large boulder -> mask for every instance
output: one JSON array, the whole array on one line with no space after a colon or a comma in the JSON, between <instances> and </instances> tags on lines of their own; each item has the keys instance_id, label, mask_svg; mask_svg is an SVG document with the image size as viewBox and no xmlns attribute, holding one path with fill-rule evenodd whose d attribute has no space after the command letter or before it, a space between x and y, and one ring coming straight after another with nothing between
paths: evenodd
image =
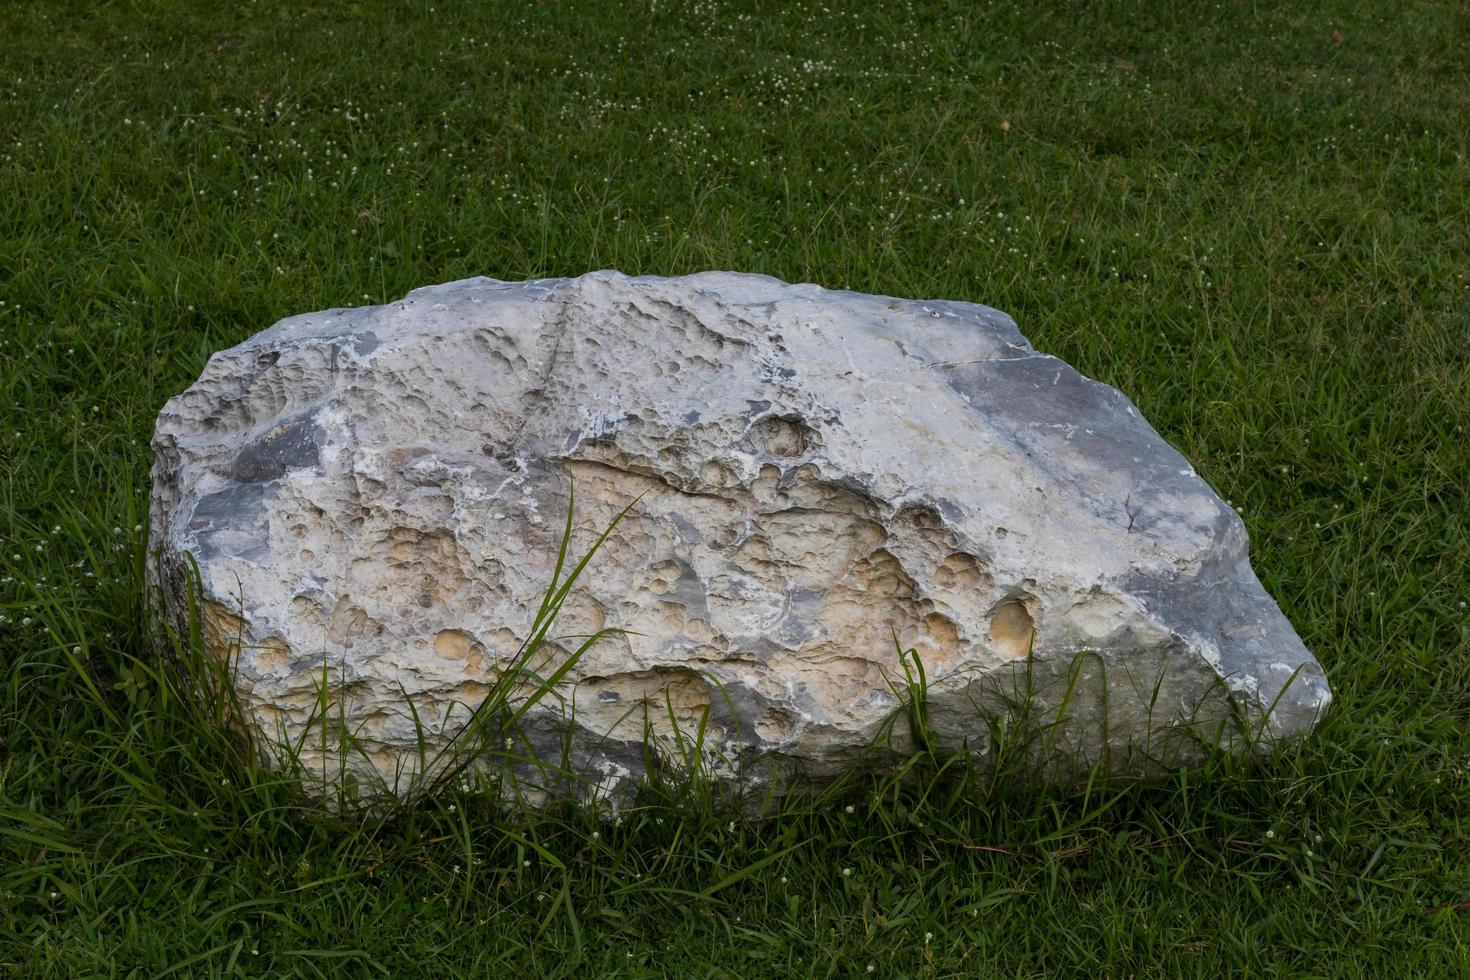
<instances>
[{"instance_id":1,"label":"large boulder","mask_svg":"<svg viewBox=\"0 0 1470 980\"><path fill-rule=\"evenodd\" d=\"M571 279L506 282L481 277L417 290L389 305L296 315L211 358L198 381L161 410L154 442L150 580L169 615L184 623L195 563L206 647L229 663L241 706L272 742L290 741L311 770L380 778L395 791L452 732L522 651L555 566L569 498L575 487L573 557L636 500L573 588L534 667L545 676L578 645L571 637L610 629L520 721L514 753L537 753L582 779L551 780L551 792L616 792L696 738L709 771L753 786L826 781L855 763L881 764L905 749L910 727L894 713L920 693L933 739L985 761L989 716L1025 700L1054 757L1129 773L1190 761L1210 739L1239 745L1309 731L1331 700L1324 674L1251 570L1243 522L1121 393L1032 348L1006 314L967 302L899 300L721 271L668 279L598 272ZM348 752L321 737L323 706L352 736ZM476 763L490 773L516 766L490 752Z\"/></svg>"}]
</instances>

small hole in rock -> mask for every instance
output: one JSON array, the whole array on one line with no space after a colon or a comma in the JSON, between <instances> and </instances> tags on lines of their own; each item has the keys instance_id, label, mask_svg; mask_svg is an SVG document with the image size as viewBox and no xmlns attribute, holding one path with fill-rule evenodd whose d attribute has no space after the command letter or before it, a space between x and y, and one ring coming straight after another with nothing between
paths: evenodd
<instances>
[{"instance_id":1,"label":"small hole in rock","mask_svg":"<svg viewBox=\"0 0 1470 980\"><path fill-rule=\"evenodd\" d=\"M793 457L805 454L807 447L807 434L805 425L797 418L765 417L754 424L750 432L750 439L756 449L768 455L778 457Z\"/></svg>"}]
</instances>

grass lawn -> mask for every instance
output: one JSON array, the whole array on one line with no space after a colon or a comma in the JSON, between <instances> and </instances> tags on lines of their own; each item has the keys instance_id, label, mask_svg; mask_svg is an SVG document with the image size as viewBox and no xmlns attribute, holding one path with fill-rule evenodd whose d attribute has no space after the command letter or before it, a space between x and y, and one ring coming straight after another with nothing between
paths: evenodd
<instances>
[{"instance_id":1,"label":"grass lawn","mask_svg":"<svg viewBox=\"0 0 1470 980\"><path fill-rule=\"evenodd\" d=\"M53 2L0 5L0 976L91 976L1470 976L1470 8L1462 2L969 2L544 2ZM292 313L393 299L416 286L480 274L515 280L610 267L637 274L739 269L875 293L981 301L1009 311L1037 346L1124 390L1248 522L1256 569L1327 670L1337 701L1316 735L1258 763L1220 762L1152 785L1037 798L950 778L855 782L844 798L757 821L733 819L702 797L639 808L614 827L573 812L508 824L487 799L445 797L384 824L311 813L278 781L248 768L161 683L139 600L151 426L163 401L193 381L207 356Z\"/></svg>"}]
</instances>

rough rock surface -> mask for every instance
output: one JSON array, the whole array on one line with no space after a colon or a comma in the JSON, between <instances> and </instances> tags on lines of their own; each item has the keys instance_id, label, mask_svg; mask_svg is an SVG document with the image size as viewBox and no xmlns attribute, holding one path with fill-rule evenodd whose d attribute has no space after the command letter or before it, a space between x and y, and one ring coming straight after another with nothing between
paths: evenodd
<instances>
[{"instance_id":1,"label":"rough rock surface","mask_svg":"<svg viewBox=\"0 0 1470 980\"><path fill-rule=\"evenodd\" d=\"M760 783L776 771L818 783L863 758L906 695L894 640L915 651L926 672L930 725L942 743L986 754L984 714L1021 691L1045 717L1061 716L1051 747L1122 771L1189 760L1191 742L1170 735L1237 717L1276 737L1308 731L1331 700L1323 673L1250 569L1243 523L1122 394L1033 349L1005 314L970 303L892 299L721 271L668 279L598 272L571 279L504 282L483 277L421 289L389 305L293 316L211 359L197 383L163 407L154 441L151 578L171 615L182 618L186 551L201 570L207 644L232 659L241 700L265 730L300 741L305 762L333 771L337 757L308 732L325 670L328 699L361 743L346 765L392 783L416 766L416 728L406 692L431 738L465 714L522 644L552 570L570 485L575 485L576 553L632 498L638 499L570 597L554 635L628 629L598 643L524 723L530 747L557 759L570 731L568 766L606 792L643 773L645 728L666 756L706 718L703 750L718 772ZM546 650L553 665L575 641Z\"/></svg>"}]
</instances>

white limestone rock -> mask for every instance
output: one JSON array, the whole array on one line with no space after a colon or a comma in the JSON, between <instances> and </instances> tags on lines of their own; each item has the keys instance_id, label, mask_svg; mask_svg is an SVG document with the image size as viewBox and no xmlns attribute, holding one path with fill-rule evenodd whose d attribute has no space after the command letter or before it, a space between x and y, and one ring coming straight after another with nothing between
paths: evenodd
<instances>
[{"instance_id":1,"label":"white limestone rock","mask_svg":"<svg viewBox=\"0 0 1470 980\"><path fill-rule=\"evenodd\" d=\"M503 282L482 277L417 290L392 304L294 316L211 358L199 380L161 410L154 442L150 578L170 615L183 621L187 552L199 565L208 646L232 660L242 704L266 732L299 741L306 763L335 775L337 758L309 733L325 665L329 699L361 743L347 767L400 789L417 764L416 728L407 693L433 743L465 717L522 644L550 577L573 483L578 554L629 500L638 498L570 597L553 635L628 630L598 642L524 723L528 745L587 780L545 787L551 792L619 791L645 771L644 730L665 756L707 716L704 750L718 772L758 787L777 773L819 784L856 762L883 763L868 751L901 702L897 642L914 649L926 672L930 723L943 745L986 754L985 716L1022 688L1041 717L1057 717L1052 754L1124 772L1189 761L1197 752L1184 732L1236 717L1275 737L1308 732L1331 700L1323 672L1251 571L1243 522L1118 392L1033 349L1005 314L967 302L905 301L722 271L665 279L599 271L573 279ZM547 649L553 666L576 640Z\"/></svg>"}]
</instances>

